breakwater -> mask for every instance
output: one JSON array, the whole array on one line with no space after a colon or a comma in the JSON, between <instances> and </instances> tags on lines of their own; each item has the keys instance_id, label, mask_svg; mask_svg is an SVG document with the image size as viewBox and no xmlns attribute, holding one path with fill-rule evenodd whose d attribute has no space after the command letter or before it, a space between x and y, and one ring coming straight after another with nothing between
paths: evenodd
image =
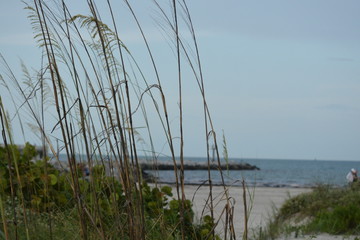
<instances>
[{"instance_id":1,"label":"breakwater","mask_svg":"<svg viewBox=\"0 0 360 240\"><path fill-rule=\"evenodd\" d=\"M226 164L222 164L219 166L218 164L214 163L207 164L206 162L185 162L183 165L183 169L186 170L220 170L218 169L225 170L260 170L257 166L246 163L239 163L231 162ZM159 162L155 164L153 163L144 162L140 162L140 166L142 170L174 170L174 164L171 162ZM180 165L181 164L177 163L177 168L180 169Z\"/></svg>"}]
</instances>

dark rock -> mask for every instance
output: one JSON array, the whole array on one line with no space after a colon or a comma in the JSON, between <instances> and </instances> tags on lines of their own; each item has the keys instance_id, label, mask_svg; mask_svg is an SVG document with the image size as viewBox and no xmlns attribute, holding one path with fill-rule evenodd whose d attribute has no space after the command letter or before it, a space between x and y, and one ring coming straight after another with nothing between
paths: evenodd
<instances>
[{"instance_id":1,"label":"dark rock","mask_svg":"<svg viewBox=\"0 0 360 240\"><path fill-rule=\"evenodd\" d=\"M260 170L257 166L248 164L249 163L232 163L219 165L213 163L209 165L206 163L184 163L183 166L184 170L220 170L218 169L225 170ZM174 164L169 162L165 163L158 163L155 168L153 164L142 162L140 165L142 170L174 170ZM180 169L180 164L177 164L177 168Z\"/></svg>"}]
</instances>

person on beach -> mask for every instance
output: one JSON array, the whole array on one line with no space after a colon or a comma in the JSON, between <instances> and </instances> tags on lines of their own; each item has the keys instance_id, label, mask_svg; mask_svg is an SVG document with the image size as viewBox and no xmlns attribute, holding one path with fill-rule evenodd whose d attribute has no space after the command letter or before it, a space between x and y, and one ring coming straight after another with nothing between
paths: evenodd
<instances>
[{"instance_id":1,"label":"person on beach","mask_svg":"<svg viewBox=\"0 0 360 240\"><path fill-rule=\"evenodd\" d=\"M348 173L346 177L349 183L357 182L358 178L357 174L357 170L353 168L352 168L350 172Z\"/></svg>"}]
</instances>

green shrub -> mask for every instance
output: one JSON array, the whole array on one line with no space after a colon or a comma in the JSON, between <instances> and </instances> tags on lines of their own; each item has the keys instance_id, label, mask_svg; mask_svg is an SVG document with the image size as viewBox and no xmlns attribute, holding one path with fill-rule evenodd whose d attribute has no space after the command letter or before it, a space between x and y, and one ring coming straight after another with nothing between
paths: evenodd
<instances>
[{"instance_id":1,"label":"green shrub","mask_svg":"<svg viewBox=\"0 0 360 240\"><path fill-rule=\"evenodd\" d=\"M38 239L50 239L48 228L50 221L53 234L63 236L60 232L76 230L78 235L79 224L73 187L71 185L71 173L60 172L50 165L47 160L35 160L36 154L35 148L27 143L24 150L20 152L16 146L11 146L7 149L0 147L0 162L2 166L0 170L0 190L2 195L6 196L6 218L10 221L17 222L17 226L10 225L11 236L15 236L15 231L21 236L26 236L26 231L30 231L32 236L42 235ZM213 231L214 221L211 217L205 216L200 224L194 223L194 214L190 200L181 201L173 198L172 188L168 186L151 188L145 181L141 186L142 191L145 221L145 230L151 239L178 239L181 235L181 225L183 228L186 239L214 239L208 234ZM82 203L93 217L86 218L89 225L97 226L89 234L97 240L97 228L101 226L107 237L117 239L120 232L123 237L128 235L127 221L126 200L122 185L112 177L106 176L104 166L97 165L92 168L91 179L83 178L80 171L77 176ZM20 200L22 196L24 200L26 215L37 228L26 229L23 224L24 216ZM11 174L13 178L13 187L15 191L15 196L11 195L11 187L8 179ZM16 164L21 182L17 181ZM69 234L69 237L81 238L81 236ZM13 197L15 200L13 205L10 200ZM140 196L134 195L134 201Z\"/></svg>"},{"instance_id":2,"label":"green shrub","mask_svg":"<svg viewBox=\"0 0 360 240\"><path fill-rule=\"evenodd\" d=\"M0 174L0 191L3 195L11 197L12 188L16 198L24 198L24 204L28 207L38 211L43 211L51 209L57 206L65 207L66 203L70 202L72 197L67 191L71 188L65 176L61 176L58 170L48 163L48 158L40 160L36 159L37 155L35 147L27 143L20 153L20 151L17 146L0 147L0 163L1 167Z\"/></svg>"}]
</instances>

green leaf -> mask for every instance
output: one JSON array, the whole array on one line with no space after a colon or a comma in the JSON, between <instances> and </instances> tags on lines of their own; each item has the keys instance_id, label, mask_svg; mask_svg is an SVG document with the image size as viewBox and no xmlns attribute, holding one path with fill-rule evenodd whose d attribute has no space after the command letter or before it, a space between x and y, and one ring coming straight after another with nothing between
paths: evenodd
<instances>
[{"instance_id":1,"label":"green leaf","mask_svg":"<svg viewBox=\"0 0 360 240\"><path fill-rule=\"evenodd\" d=\"M51 185L55 185L57 183L57 179L56 175L52 174L50 174L48 175L50 179L50 183Z\"/></svg>"},{"instance_id":2,"label":"green leaf","mask_svg":"<svg viewBox=\"0 0 360 240\"><path fill-rule=\"evenodd\" d=\"M172 188L169 186L165 186L161 188L161 191L166 194L166 195L171 197L172 196L173 196L172 192Z\"/></svg>"},{"instance_id":3,"label":"green leaf","mask_svg":"<svg viewBox=\"0 0 360 240\"><path fill-rule=\"evenodd\" d=\"M39 206L42 201L40 197L33 195L32 194L32 198L31 203L36 206Z\"/></svg>"}]
</instances>

